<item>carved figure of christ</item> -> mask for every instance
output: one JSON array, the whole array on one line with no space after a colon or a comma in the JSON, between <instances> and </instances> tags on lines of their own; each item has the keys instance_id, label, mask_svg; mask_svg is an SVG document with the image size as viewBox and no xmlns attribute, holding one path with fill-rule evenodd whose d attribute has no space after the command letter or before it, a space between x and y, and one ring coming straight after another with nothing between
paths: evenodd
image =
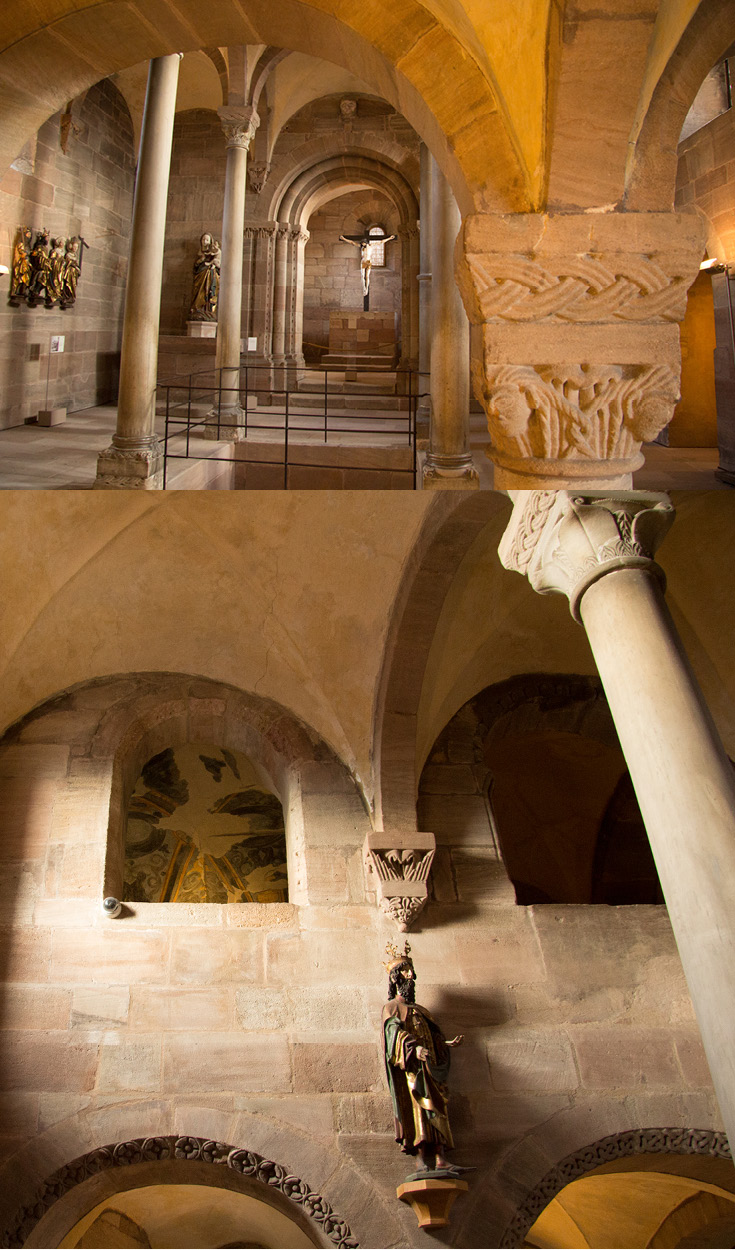
<instances>
[{"instance_id":1,"label":"carved figure of christ","mask_svg":"<svg viewBox=\"0 0 735 1250\"><path fill-rule=\"evenodd\" d=\"M386 236L355 236L351 237L339 235L340 240L360 249L360 260L362 283L364 298L364 312L369 310L369 299L370 277L372 267L371 244L376 243L384 244L395 239L396 235Z\"/></svg>"}]
</instances>

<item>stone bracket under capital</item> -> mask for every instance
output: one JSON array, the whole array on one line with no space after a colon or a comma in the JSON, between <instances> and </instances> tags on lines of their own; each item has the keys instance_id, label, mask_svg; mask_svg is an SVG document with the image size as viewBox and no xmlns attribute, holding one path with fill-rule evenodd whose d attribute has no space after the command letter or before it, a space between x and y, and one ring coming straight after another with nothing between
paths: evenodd
<instances>
[{"instance_id":1,"label":"stone bracket under capital","mask_svg":"<svg viewBox=\"0 0 735 1250\"><path fill-rule=\"evenodd\" d=\"M393 919L401 932L408 929L424 907L428 898L428 880L436 845L433 833L410 831L397 832L383 831L368 834L364 846L364 858L368 891L375 892L377 901L384 913Z\"/></svg>"}]
</instances>

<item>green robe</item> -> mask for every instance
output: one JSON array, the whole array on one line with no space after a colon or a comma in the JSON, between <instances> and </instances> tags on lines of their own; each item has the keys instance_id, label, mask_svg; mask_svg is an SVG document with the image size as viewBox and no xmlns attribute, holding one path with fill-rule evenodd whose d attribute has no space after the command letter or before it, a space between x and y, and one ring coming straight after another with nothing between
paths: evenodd
<instances>
[{"instance_id":1,"label":"green robe","mask_svg":"<svg viewBox=\"0 0 735 1250\"><path fill-rule=\"evenodd\" d=\"M447 1112L448 1096L447 1081L450 1063L450 1055L442 1031L425 1008L393 999L383 1009L384 1051L386 1071L395 1116L396 1138L404 1152L415 1155L421 1142L451 1148L453 1143ZM415 1053L418 1046L424 1046L430 1054L428 1060L420 1060Z\"/></svg>"}]
</instances>

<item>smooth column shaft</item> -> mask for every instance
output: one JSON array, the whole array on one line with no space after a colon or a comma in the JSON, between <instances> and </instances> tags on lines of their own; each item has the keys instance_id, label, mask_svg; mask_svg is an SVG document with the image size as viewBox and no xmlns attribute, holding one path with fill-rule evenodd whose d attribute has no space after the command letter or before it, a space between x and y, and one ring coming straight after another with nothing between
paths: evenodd
<instances>
[{"instance_id":1,"label":"smooth column shaft","mask_svg":"<svg viewBox=\"0 0 735 1250\"><path fill-rule=\"evenodd\" d=\"M472 464L469 437L469 410L470 394L469 371L469 323L454 275L454 247L461 224L460 212L450 186L434 160L430 157L432 170L431 189L432 223L431 259L432 285L431 348L431 412L429 450L423 478L424 488L477 488L478 478Z\"/></svg>"},{"instance_id":2,"label":"smooth column shaft","mask_svg":"<svg viewBox=\"0 0 735 1250\"><path fill-rule=\"evenodd\" d=\"M223 216L221 273L216 351L216 367L224 371L221 380L223 388L238 388L241 346L242 286L247 159L247 150L244 146L228 145L227 150ZM223 392L222 404L228 407L239 402L239 394L236 390Z\"/></svg>"},{"instance_id":3,"label":"smooth column shaft","mask_svg":"<svg viewBox=\"0 0 735 1250\"><path fill-rule=\"evenodd\" d=\"M286 316L287 294L288 264L288 226L279 226L276 234L274 274L273 338L272 350L275 363L282 364L285 357L286 343Z\"/></svg>"},{"instance_id":4,"label":"smooth column shaft","mask_svg":"<svg viewBox=\"0 0 735 1250\"><path fill-rule=\"evenodd\" d=\"M731 1142L735 1142L735 913L732 886L735 876L735 776L697 683L655 577L641 570L620 570L606 574L583 594L580 610L631 775L652 848L724 1121Z\"/></svg>"},{"instance_id":5,"label":"smooth column shaft","mask_svg":"<svg viewBox=\"0 0 735 1250\"><path fill-rule=\"evenodd\" d=\"M117 427L113 442L118 447L155 440L154 427L161 295L167 201L180 56L174 54L154 59L150 63L135 191L122 340Z\"/></svg>"}]
</instances>

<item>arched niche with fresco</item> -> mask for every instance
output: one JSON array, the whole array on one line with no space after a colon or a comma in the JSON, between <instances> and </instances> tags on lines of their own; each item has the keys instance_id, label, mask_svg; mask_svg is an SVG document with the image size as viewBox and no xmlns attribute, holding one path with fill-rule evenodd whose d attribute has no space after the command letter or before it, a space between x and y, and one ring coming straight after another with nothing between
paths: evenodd
<instances>
[{"instance_id":1,"label":"arched niche with fresco","mask_svg":"<svg viewBox=\"0 0 735 1250\"><path fill-rule=\"evenodd\" d=\"M279 798L269 789L257 765L241 753L209 744L190 742L163 749L146 761L133 789L126 813L123 899L130 902L229 903L275 903L288 901L286 842L283 810Z\"/></svg>"}]
</instances>

